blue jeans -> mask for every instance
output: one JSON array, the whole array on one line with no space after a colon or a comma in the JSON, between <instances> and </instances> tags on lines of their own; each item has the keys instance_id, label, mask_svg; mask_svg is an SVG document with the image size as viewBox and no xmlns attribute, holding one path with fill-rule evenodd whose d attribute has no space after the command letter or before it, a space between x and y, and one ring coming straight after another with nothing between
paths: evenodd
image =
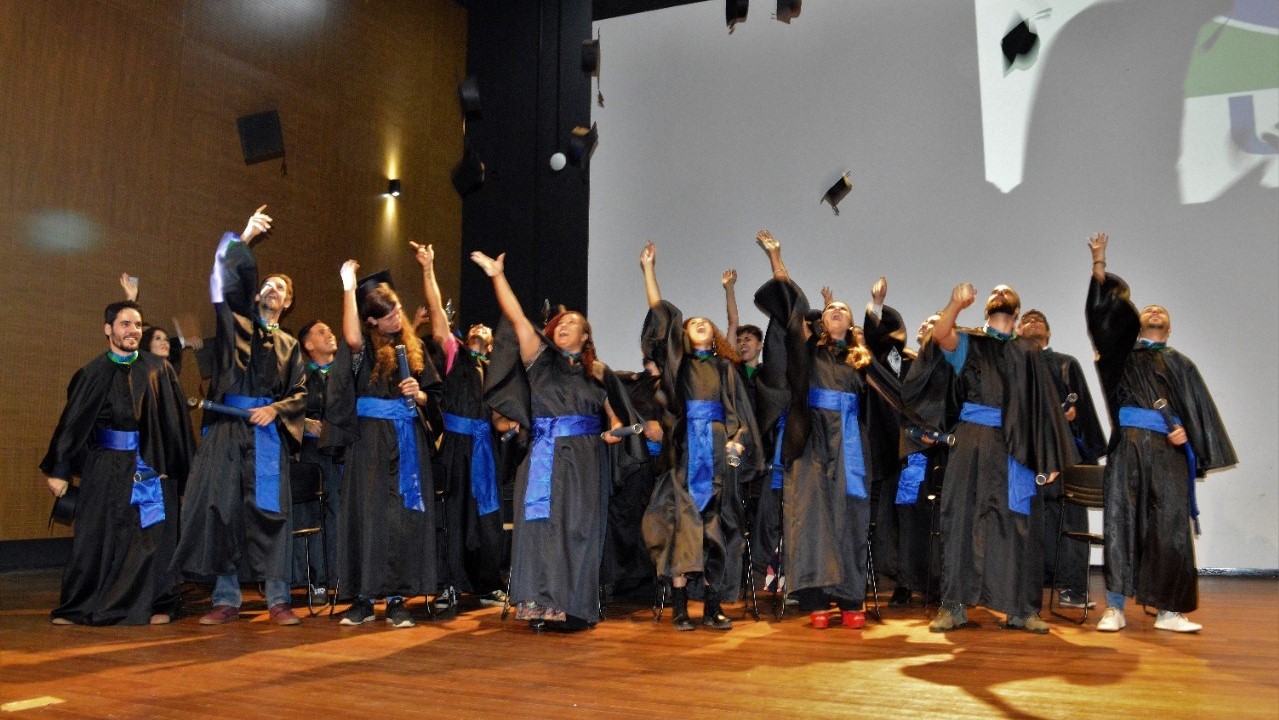
<instances>
[{"instance_id":1,"label":"blue jeans","mask_svg":"<svg viewBox=\"0 0 1279 720\"><path fill-rule=\"evenodd\" d=\"M212 595L212 605L227 605L238 608L243 603L237 574L217 576ZM281 603L288 604L290 600L289 584L283 580L265 580L266 603L269 608Z\"/></svg>"}]
</instances>

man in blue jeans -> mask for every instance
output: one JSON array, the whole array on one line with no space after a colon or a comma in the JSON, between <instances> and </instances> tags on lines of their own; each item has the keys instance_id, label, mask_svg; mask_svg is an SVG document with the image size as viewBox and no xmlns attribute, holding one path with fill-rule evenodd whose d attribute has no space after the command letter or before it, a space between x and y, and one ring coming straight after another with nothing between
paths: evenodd
<instances>
[{"instance_id":1,"label":"man in blue jeans","mask_svg":"<svg viewBox=\"0 0 1279 720\"><path fill-rule=\"evenodd\" d=\"M289 607L290 558L288 457L298 449L303 433L306 395L303 358L297 340L280 329L277 322L292 304L292 281L284 274L270 274L260 286L251 243L270 228L271 219L261 206L240 235L225 233L217 249L210 287L217 323L209 399L248 412L248 417L205 411L202 442L195 456L183 504L181 534L173 566L190 580L215 579L212 610L200 619L201 624L218 625L238 619L241 602L240 579L263 580L271 619L282 626L300 623Z\"/></svg>"}]
</instances>

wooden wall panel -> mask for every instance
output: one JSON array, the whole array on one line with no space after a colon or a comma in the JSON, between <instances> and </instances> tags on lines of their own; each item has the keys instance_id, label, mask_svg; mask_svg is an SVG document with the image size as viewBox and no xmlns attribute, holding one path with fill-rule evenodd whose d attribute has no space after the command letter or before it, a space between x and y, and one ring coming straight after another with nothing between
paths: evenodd
<instances>
[{"instance_id":1,"label":"wooden wall panel","mask_svg":"<svg viewBox=\"0 0 1279 720\"><path fill-rule=\"evenodd\" d=\"M211 328L206 285L213 246L222 230L239 230L255 207L267 202L277 228L259 248L262 268L283 270L294 278L299 298L286 326L318 317L336 324L341 296L336 270L348 256L396 272L407 307L421 303L418 269L403 243L411 237L436 243L444 295L456 296L462 207L448 180L461 148L461 120L454 89L465 71L466 13L454 0L399 3L196 0L66 0L56 3L0 3L0 103L7 117L0 125L0 245L6 249L2 296L15 311L0 316L8 357L0 391L0 508L0 540L43 537L50 500L37 468L63 404L65 388L74 370L103 348L100 309L122 295L116 278L124 270L140 277L145 319L167 327L175 313L193 310ZM245 166L234 121L238 116L267 109L279 110L286 148L285 175L279 160ZM381 197L392 164L406 192L396 202ZM182 381L193 394L199 385L190 357Z\"/></svg>"}]
</instances>

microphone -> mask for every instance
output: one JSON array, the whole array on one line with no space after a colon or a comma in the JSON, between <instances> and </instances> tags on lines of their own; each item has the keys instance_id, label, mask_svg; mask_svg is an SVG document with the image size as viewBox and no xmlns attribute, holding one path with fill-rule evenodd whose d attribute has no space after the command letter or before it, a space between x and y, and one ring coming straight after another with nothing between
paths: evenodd
<instances>
[{"instance_id":1,"label":"microphone","mask_svg":"<svg viewBox=\"0 0 1279 720\"><path fill-rule=\"evenodd\" d=\"M906 428L907 436L914 440L919 441L926 439L936 443L944 444L949 447L955 447L956 439L953 433L945 433L935 430L926 430L917 426L911 425Z\"/></svg>"},{"instance_id":2,"label":"microphone","mask_svg":"<svg viewBox=\"0 0 1279 720\"><path fill-rule=\"evenodd\" d=\"M406 346L398 343L395 347L396 356L402 382L411 376L407 355ZM415 399L406 397L407 404L410 409L415 409L416 405Z\"/></svg>"},{"instance_id":3,"label":"microphone","mask_svg":"<svg viewBox=\"0 0 1279 720\"><path fill-rule=\"evenodd\" d=\"M198 407L205 410L209 410L226 415L242 418L248 420L251 416L251 411L246 409L234 407L214 401L206 400L198 400L193 397L188 397L187 402L188 406L193 408Z\"/></svg>"}]
</instances>

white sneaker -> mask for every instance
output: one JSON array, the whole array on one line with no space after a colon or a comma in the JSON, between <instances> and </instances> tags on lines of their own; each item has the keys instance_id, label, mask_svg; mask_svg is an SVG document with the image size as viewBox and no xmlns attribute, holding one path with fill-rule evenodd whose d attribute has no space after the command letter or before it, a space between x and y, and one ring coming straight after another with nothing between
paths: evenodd
<instances>
[{"instance_id":1,"label":"white sneaker","mask_svg":"<svg viewBox=\"0 0 1279 720\"><path fill-rule=\"evenodd\" d=\"M1123 611L1118 608L1108 606L1097 624L1096 629L1102 632L1117 632L1126 626L1126 620Z\"/></svg>"},{"instance_id":2,"label":"white sneaker","mask_svg":"<svg viewBox=\"0 0 1279 720\"><path fill-rule=\"evenodd\" d=\"M1153 626L1157 629L1185 633L1197 632L1202 629L1202 625L1191 621L1183 614L1176 612L1168 612L1160 611Z\"/></svg>"}]
</instances>

